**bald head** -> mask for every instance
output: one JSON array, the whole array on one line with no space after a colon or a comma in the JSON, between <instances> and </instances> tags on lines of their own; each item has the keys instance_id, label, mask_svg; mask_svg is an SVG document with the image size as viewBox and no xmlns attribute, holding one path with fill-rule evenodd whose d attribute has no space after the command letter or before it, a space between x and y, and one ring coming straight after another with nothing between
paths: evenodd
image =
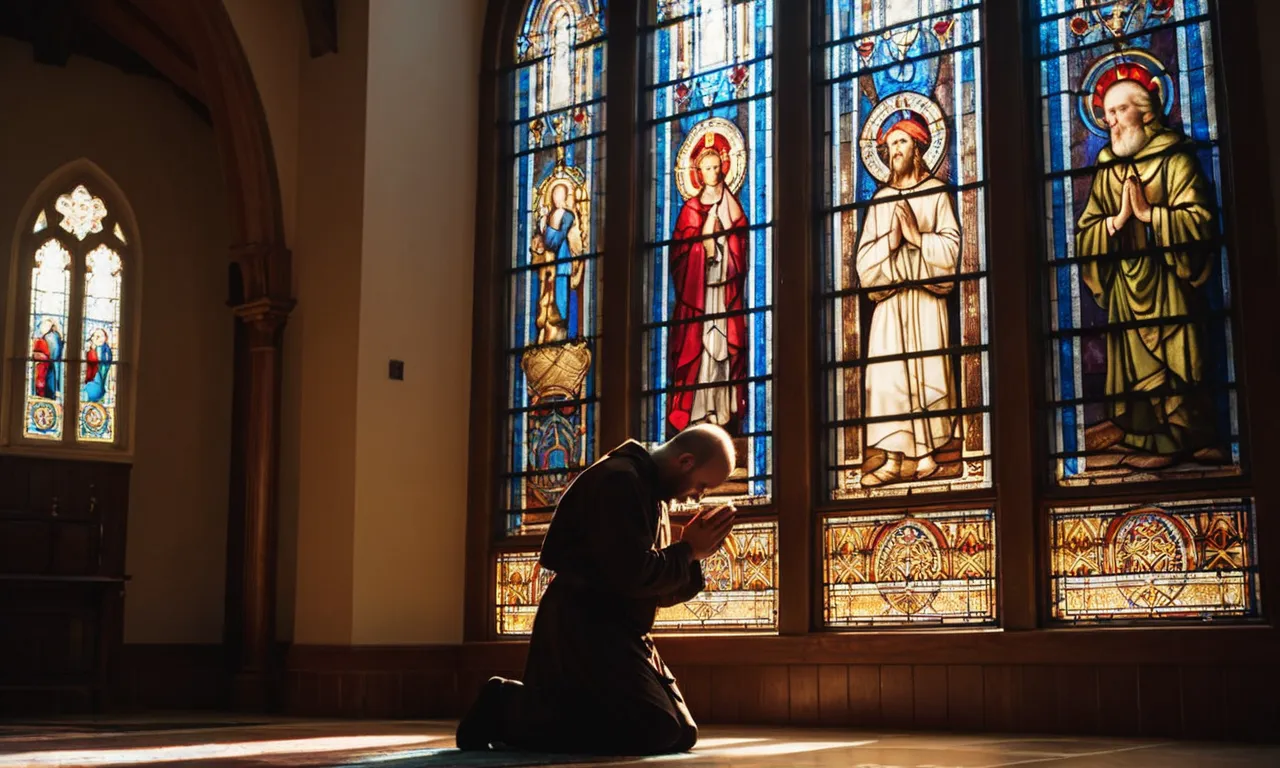
<instances>
[{"instance_id":1,"label":"bald head","mask_svg":"<svg viewBox=\"0 0 1280 768\"><path fill-rule=\"evenodd\" d=\"M706 424L700 424L688 428L679 433L668 442L677 454L688 453L694 457L699 466L713 459L718 459L728 467L732 467L736 458L735 449L728 433L722 427Z\"/></svg>"},{"instance_id":2,"label":"bald head","mask_svg":"<svg viewBox=\"0 0 1280 768\"><path fill-rule=\"evenodd\" d=\"M724 483L736 464L736 452L730 435L720 426L702 424L686 428L652 453L661 472L664 492L668 499L687 501L700 499L705 492Z\"/></svg>"}]
</instances>

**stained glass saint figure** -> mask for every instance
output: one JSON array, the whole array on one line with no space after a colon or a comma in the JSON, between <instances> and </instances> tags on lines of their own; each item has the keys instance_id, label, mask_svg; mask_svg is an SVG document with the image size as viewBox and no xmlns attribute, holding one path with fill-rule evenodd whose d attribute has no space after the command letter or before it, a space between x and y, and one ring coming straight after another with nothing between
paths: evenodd
<instances>
[{"instance_id":1,"label":"stained glass saint figure","mask_svg":"<svg viewBox=\"0 0 1280 768\"><path fill-rule=\"evenodd\" d=\"M747 215L735 194L744 179L745 141L735 124L723 118L709 118L697 124L689 133L681 149L676 174L677 184L684 202L675 225L670 270L676 297L670 346L672 381L668 418L671 428L676 432L692 424L709 423L724 426L734 433L745 414L747 363L744 351L747 335L743 286L748 272Z\"/></svg>"},{"instance_id":2,"label":"stained glass saint figure","mask_svg":"<svg viewBox=\"0 0 1280 768\"><path fill-rule=\"evenodd\" d=\"M530 255L532 264L548 264L540 272L540 288L536 316L537 342L541 344L579 338L582 334L583 281L586 263L578 257L585 255L584 221L589 219L589 192L582 170L564 163L564 152L561 146L557 165L538 190L538 217L531 240Z\"/></svg>"},{"instance_id":3,"label":"stained glass saint figure","mask_svg":"<svg viewBox=\"0 0 1280 768\"><path fill-rule=\"evenodd\" d=\"M956 283L937 280L957 273L961 238L952 195L926 160L940 121L932 130L927 118L909 108L892 113L877 132L876 148L880 161L875 167L889 171L864 222L857 254L857 274L874 305L867 341L866 359L894 358L867 364L865 377L867 426L861 485L866 486L960 475L959 421L951 414L929 416L930 411L951 411L957 404L951 361L947 353L951 335L947 298ZM890 103L908 104L900 95Z\"/></svg>"},{"instance_id":4,"label":"stained glass saint figure","mask_svg":"<svg viewBox=\"0 0 1280 768\"><path fill-rule=\"evenodd\" d=\"M1216 259L1212 250L1196 245L1213 239L1215 227L1214 195L1188 138L1163 123L1158 80L1136 58L1126 57L1100 78L1092 101L1108 127L1110 143L1100 150L1087 205L1077 223L1076 254L1087 259L1080 275L1112 327L1106 333L1106 387L1109 418L1086 431L1088 450L1110 450L1112 460L1137 469L1159 469L1189 457L1200 463L1224 463L1231 457L1217 439L1211 402L1204 387L1206 366L1197 289L1209 279Z\"/></svg>"}]
</instances>

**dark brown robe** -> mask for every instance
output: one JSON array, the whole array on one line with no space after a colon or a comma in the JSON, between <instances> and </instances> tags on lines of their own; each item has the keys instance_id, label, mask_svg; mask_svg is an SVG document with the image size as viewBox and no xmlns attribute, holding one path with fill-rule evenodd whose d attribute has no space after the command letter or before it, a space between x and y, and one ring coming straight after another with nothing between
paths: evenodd
<instances>
[{"instance_id":1,"label":"dark brown robe","mask_svg":"<svg viewBox=\"0 0 1280 768\"><path fill-rule=\"evenodd\" d=\"M543 544L541 564L556 574L538 607L522 686L513 681L505 685L500 741L517 748L602 754L655 754L689 750L696 740L696 727L671 673L658 654L649 635L658 608L688 601L704 588L702 569L685 542L672 543L667 507L660 494L658 468L644 447L630 440L582 473L564 493Z\"/></svg>"}]
</instances>

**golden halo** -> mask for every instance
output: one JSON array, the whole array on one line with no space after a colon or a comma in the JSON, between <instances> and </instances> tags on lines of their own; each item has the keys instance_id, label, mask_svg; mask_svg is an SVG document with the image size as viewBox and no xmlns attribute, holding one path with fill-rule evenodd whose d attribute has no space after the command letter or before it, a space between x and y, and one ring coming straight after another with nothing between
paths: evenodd
<instances>
[{"instance_id":1,"label":"golden halo","mask_svg":"<svg viewBox=\"0 0 1280 768\"><path fill-rule=\"evenodd\" d=\"M699 122L688 133L679 149L675 170L676 186L682 198L688 199L700 193L702 185L697 175L697 159L706 148L716 148L726 153L722 157L722 168L727 165L724 171L724 183L732 193L737 194L745 179L747 160L744 135L733 122L724 118L712 117Z\"/></svg>"},{"instance_id":2,"label":"golden halo","mask_svg":"<svg viewBox=\"0 0 1280 768\"><path fill-rule=\"evenodd\" d=\"M890 169L881 157L877 147L881 129L894 113L905 111L913 112L924 120L930 133L931 140L923 159L931 174L936 173L947 147L948 131L942 108L928 96L916 92L904 91L888 97L874 107L865 122L859 143L862 162L872 176L882 183L887 183L891 173Z\"/></svg>"}]
</instances>

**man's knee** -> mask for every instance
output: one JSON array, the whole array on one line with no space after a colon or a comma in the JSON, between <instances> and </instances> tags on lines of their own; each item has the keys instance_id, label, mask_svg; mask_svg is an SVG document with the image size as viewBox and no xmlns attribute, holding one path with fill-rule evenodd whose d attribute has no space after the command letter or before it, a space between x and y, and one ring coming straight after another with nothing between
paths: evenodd
<instances>
[{"instance_id":1,"label":"man's knee","mask_svg":"<svg viewBox=\"0 0 1280 768\"><path fill-rule=\"evenodd\" d=\"M668 754L690 751L697 742L698 732L696 725L677 717L668 716L655 723L651 723L644 733L638 735L642 744L639 752L646 754Z\"/></svg>"},{"instance_id":2,"label":"man's knee","mask_svg":"<svg viewBox=\"0 0 1280 768\"><path fill-rule=\"evenodd\" d=\"M688 724L681 727L679 736L669 751L675 753L691 751L697 742L698 736L698 730L696 725Z\"/></svg>"}]
</instances>

